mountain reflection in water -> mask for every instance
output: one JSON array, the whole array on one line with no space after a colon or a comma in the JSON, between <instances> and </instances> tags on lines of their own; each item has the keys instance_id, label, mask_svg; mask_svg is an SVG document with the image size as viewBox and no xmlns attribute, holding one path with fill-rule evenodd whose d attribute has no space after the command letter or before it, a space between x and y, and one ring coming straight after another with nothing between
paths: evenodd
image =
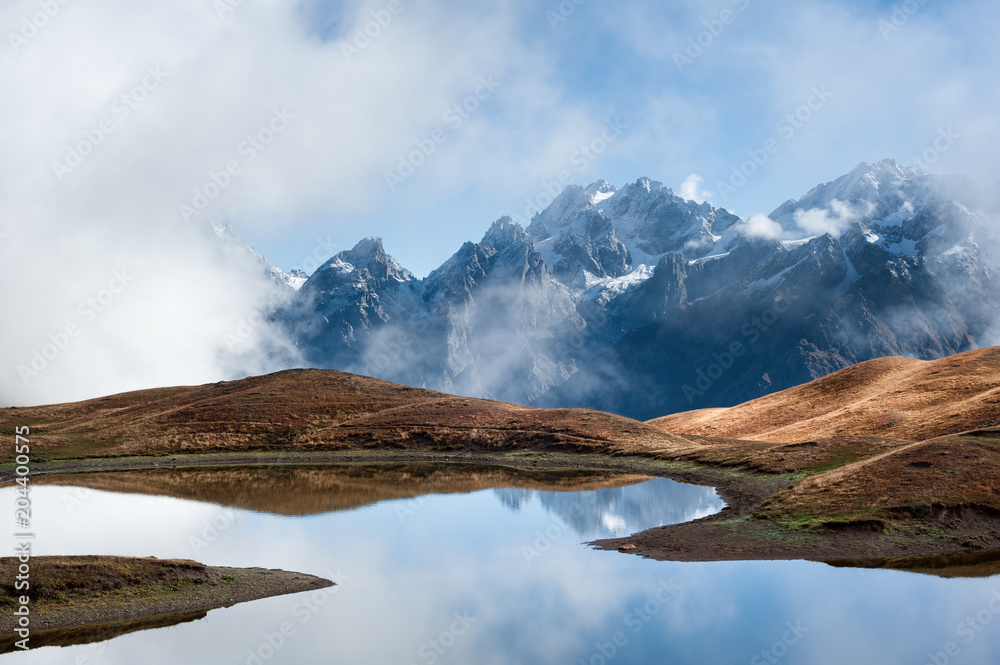
<instances>
[{"instance_id":1,"label":"mountain reflection in water","mask_svg":"<svg viewBox=\"0 0 1000 665\"><path fill-rule=\"evenodd\" d=\"M515 513L536 499L547 513L556 517L583 539L621 537L654 527L698 519L719 512L726 505L713 488L678 483L662 478L653 478L642 483L625 488L611 488L579 492L558 492L511 488L495 489L494 494L503 505Z\"/></svg>"}]
</instances>

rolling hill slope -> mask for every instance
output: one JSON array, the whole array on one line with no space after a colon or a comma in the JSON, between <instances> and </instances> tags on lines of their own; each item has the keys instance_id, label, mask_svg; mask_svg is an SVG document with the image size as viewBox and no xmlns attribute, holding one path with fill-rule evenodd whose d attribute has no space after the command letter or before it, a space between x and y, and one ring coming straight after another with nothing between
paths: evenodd
<instances>
[{"instance_id":1,"label":"rolling hill slope","mask_svg":"<svg viewBox=\"0 0 1000 665\"><path fill-rule=\"evenodd\" d=\"M289 452L390 449L423 450L472 449L498 451L537 449L620 454L657 451L676 455L702 446L697 439L669 434L658 428L619 416L580 409L540 410L501 402L464 398L331 370L290 370L268 375L201 386L144 390L69 404L0 410L0 432L13 434L15 426L31 426L33 450L50 460L134 456L272 451Z\"/></svg>"},{"instance_id":2,"label":"rolling hill slope","mask_svg":"<svg viewBox=\"0 0 1000 665\"><path fill-rule=\"evenodd\" d=\"M1000 420L1000 347L990 347L930 361L901 358L882 358L861 363L809 383L728 408L708 409L680 413L648 421L668 432L749 440L792 443L833 436L870 435L912 441L919 441L993 425Z\"/></svg>"}]
</instances>

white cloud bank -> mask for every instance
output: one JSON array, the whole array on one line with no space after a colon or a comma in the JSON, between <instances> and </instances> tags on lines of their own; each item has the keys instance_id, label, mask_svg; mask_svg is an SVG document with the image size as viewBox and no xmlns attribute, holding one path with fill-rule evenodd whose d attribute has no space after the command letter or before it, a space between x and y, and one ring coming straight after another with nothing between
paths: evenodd
<instances>
[{"instance_id":1,"label":"white cloud bank","mask_svg":"<svg viewBox=\"0 0 1000 665\"><path fill-rule=\"evenodd\" d=\"M745 235L750 238L758 239L779 240L787 238L788 234L780 225L765 214L761 213L752 216L744 222L738 225L738 229Z\"/></svg>"},{"instance_id":2,"label":"white cloud bank","mask_svg":"<svg viewBox=\"0 0 1000 665\"><path fill-rule=\"evenodd\" d=\"M223 251L201 229L209 217L239 219L241 228L295 231L296 221L319 213L330 218L328 232L376 199L389 196L383 174L436 128L450 128L443 114L475 92L484 76L501 82L488 109L463 117L462 135L422 168L427 179L446 180L449 172L464 172L465 181L516 171L538 154L570 154L574 134L590 135L593 120L560 100L560 93L546 82L547 70L512 39L509 15L499 10L402 1L386 22L386 2L344 3L334 41L322 41L299 4L282 0L247 0L221 14L206 0L136 3L123 0L92 0L62 4L46 19L37 1L18 1L0 6L0 83L5 99L0 109L0 303L11 322L0 331L0 405L23 405L85 398L128 389L233 378L295 364L295 358L262 322L250 327L254 336L234 354L229 340L257 311L269 288L256 266ZM485 142L506 145L502 168L467 158ZM535 135L517 125L527 118L539 130L558 124L561 130ZM548 174L556 160L543 160L525 170ZM358 27L376 36L356 40Z\"/></svg>"},{"instance_id":3,"label":"white cloud bank","mask_svg":"<svg viewBox=\"0 0 1000 665\"><path fill-rule=\"evenodd\" d=\"M798 240L828 234L836 238L840 236L851 224L860 220L874 211L874 205L870 203L852 205L833 198L827 208L813 208L805 210L795 210L793 217L795 227L787 228L764 213L757 213L736 226L737 230L749 238L773 240Z\"/></svg>"},{"instance_id":4,"label":"white cloud bank","mask_svg":"<svg viewBox=\"0 0 1000 665\"><path fill-rule=\"evenodd\" d=\"M807 234L815 236L829 234L834 237L838 237L854 222L871 213L874 207L870 202L864 207L853 206L840 200L835 199L831 201L828 209L821 209L817 208L795 211L794 218L796 225Z\"/></svg>"}]
</instances>

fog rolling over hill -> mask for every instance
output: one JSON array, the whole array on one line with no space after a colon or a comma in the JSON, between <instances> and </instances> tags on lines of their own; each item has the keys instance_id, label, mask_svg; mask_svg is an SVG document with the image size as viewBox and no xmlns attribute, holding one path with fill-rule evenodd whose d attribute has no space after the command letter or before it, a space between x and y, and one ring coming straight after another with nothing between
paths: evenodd
<instances>
[{"instance_id":1,"label":"fog rolling over hill","mask_svg":"<svg viewBox=\"0 0 1000 665\"><path fill-rule=\"evenodd\" d=\"M569 187L525 228L505 216L494 223L479 243L467 242L427 278L418 279L387 254L379 238L368 238L328 261L274 315L310 365L361 373L421 387L542 406L586 406L644 419L696 408L728 406L803 383L864 360L891 355L928 359L998 343L997 193L964 178L927 175L887 159L876 164L863 163L849 173L777 208L773 213L744 220L710 204L684 200L659 183L644 178L619 189L601 180L587 187Z\"/></svg>"}]
</instances>

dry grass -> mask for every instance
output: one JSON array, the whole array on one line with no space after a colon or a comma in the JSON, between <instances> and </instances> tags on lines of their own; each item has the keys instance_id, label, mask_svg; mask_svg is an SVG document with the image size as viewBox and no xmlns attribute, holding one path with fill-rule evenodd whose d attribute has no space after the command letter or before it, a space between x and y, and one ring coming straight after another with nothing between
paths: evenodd
<instances>
[{"instance_id":1,"label":"dry grass","mask_svg":"<svg viewBox=\"0 0 1000 665\"><path fill-rule=\"evenodd\" d=\"M674 433L747 439L756 443L720 443L693 457L705 463L732 464L770 472L804 472L808 475L767 502L755 515L793 526L843 526L878 530L915 518L933 527L952 528L958 523L993 536L1000 519L1000 437L993 427L1000 419L1000 348L994 347L960 354L935 361L887 358L862 363L810 383L727 409L711 409L674 415L649 422Z\"/></svg>"},{"instance_id":2,"label":"dry grass","mask_svg":"<svg viewBox=\"0 0 1000 665\"><path fill-rule=\"evenodd\" d=\"M869 523L875 526L885 526L898 519L914 517L927 519L946 525L953 520L992 519L1000 514L1000 446L995 438L984 436L951 436L909 445L891 452L804 479L777 495L757 515L783 520L829 523Z\"/></svg>"},{"instance_id":3,"label":"dry grass","mask_svg":"<svg viewBox=\"0 0 1000 665\"><path fill-rule=\"evenodd\" d=\"M866 435L913 441L962 432L1000 421L1000 347L991 347L931 361L896 358L885 358L864 362L812 382L726 409L709 409L678 414L654 420L649 423L674 433L790 443L839 436Z\"/></svg>"},{"instance_id":4,"label":"dry grass","mask_svg":"<svg viewBox=\"0 0 1000 665\"><path fill-rule=\"evenodd\" d=\"M123 591L165 583L192 582L201 584L209 581L210 571L202 564L188 560L169 560L96 556L77 557L32 557L31 562L31 587L28 594L33 603L51 603L85 602L89 599L114 591ZM13 586L18 562L15 558L0 558L0 579L5 580L1 588L4 596L13 600L23 593L15 590Z\"/></svg>"},{"instance_id":5,"label":"dry grass","mask_svg":"<svg viewBox=\"0 0 1000 665\"><path fill-rule=\"evenodd\" d=\"M32 425L33 449L47 459L62 459L264 451L326 451L380 449L434 450L471 449L504 451L530 449L607 454L660 453L670 454L698 447L690 440L630 419L587 410L537 410L505 403L457 397L329 370L292 370L265 376L203 386L140 391L72 404L0 410L0 431L26 424Z\"/></svg>"},{"instance_id":6,"label":"dry grass","mask_svg":"<svg viewBox=\"0 0 1000 665\"><path fill-rule=\"evenodd\" d=\"M308 575L275 570L210 567L190 560L96 556L44 556L30 558L30 591L16 590L12 587L19 561L12 557L0 557L0 607L5 608L0 614L0 653L15 651L15 616L12 611L20 602L20 595L30 595L32 648L51 644L63 646L110 638L137 630L173 624L202 616L206 610L269 597L329 587L333 582Z\"/></svg>"},{"instance_id":7,"label":"dry grass","mask_svg":"<svg viewBox=\"0 0 1000 665\"><path fill-rule=\"evenodd\" d=\"M711 439L703 448L685 455L686 459L712 465L735 466L755 471L776 474L801 473L814 474L840 468L877 456L891 453L911 444L905 441L869 436L842 436L787 444L781 443Z\"/></svg>"}]
</instances>

